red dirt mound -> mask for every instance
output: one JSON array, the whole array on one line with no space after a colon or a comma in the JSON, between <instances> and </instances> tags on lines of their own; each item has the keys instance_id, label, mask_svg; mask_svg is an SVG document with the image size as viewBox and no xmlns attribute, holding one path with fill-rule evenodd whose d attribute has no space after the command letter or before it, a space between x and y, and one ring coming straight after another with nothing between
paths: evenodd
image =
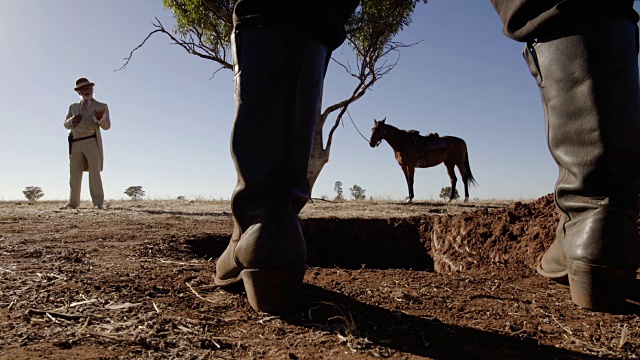
<instances>
[{"instance_id":1,"label":"red dirt mound","mask_svg":"<svg viewBox=\"0 0 640 360\"><path fill-rule=\"evenodd\" d=\"M553 240L559 216L555 210L553 195L549 194L529 203L515 202L507 208L494 210L486 208L462 214L434 217L433 227L431 235L432 244L431 253L436 271L441 273L460 272L480 273L506 271L512 275L521 277L531 273L537 263L538 259Z\"/></svg>"}]
</instances>

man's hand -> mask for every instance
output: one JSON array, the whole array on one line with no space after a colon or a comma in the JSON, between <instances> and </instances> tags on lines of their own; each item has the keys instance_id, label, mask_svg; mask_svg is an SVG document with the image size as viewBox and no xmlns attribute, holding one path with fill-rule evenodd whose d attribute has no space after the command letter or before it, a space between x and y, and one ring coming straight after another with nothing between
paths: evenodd
<instances>
[{"instance_id":1,"label":"man's hand","mask_svg":"<svg viewBox=\"0 0 640 360\"><path fill-rule=\"evenodd\" d=\"M81 121L82 117L82 115L76 115L72 118L71 122L73 126L75 126Z\"/></svg>"},{"instance_id":2,"label":"man's hand","mask_svg":"<svg viewBox=\"0 0 640 360\"><path fill-rule=\"evenodd\" d=\"M105 111L104 107L103 109L95 109L93 110L93 114L96 119L97 122L101 121L102 118Z\"/></svg>"}]
</instances>

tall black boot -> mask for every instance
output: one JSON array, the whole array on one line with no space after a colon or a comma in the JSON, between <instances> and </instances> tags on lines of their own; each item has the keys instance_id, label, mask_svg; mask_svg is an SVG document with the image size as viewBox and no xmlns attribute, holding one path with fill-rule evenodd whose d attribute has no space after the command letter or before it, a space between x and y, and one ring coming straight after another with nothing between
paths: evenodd
<instances>
[{"instance_id":1,"label":"tall black boot","mask_svg":"<svg viewBox=\"0 0 640 360\"><path fill-rule=\"evenodd\" d=\"M599 311L614 311L624 304L627 290L632 287L640 261L640 239L637 224L639 209L640 175L640 102L638 74L638 61L637 26L629 20L615 17L604 17L589 21L583 29L576 29L573 35L542 41L529 45L523 53L541 90L545 114L549 148L560 170L555 192L556 204L561 216L555 241L545 254L537 270L541 275L560 281L568 280L573 301L582 307Z\"/></svg>"},{"instance_id":2,"label":"tall black boot","mask_svg":"<svg viewBox=\"0 0 640 360\"><path fill-rule=\"evenodd\" d=\"M243 282L250 304L255 310L270 313L284 313L295 309L306 268L306 247L298 214L310 197L310 187L307 175L307 170L315 128L315 118L318 113L329 52L323 44L309 35L303 28L295 26L275 26L236 31L234 35L236 116L233 129L231 150L236 167L238 182L232 200L235 229L230 244L218 260L215 281L220 286L230 286Z\"/></svg>"}]
</instances>

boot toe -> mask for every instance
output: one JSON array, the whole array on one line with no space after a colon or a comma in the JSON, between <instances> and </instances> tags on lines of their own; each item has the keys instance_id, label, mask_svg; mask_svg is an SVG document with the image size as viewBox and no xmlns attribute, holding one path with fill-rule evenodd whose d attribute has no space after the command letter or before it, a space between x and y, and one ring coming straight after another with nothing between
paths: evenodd
<instances>
[{"instance_id":1,"label":"boot toe","mask_svg":"<svg viewBox=\"0 0 640 360\"><path fill-rule=\"evenodd\" d=\"M563 284L568 285L568 272L566 262L562 250L560 241L556 240L547 251L542 258L536 269L539 274L552 280Z\"/></svg>"},{"instance_id":2,"label":"boot toe","mask_svg":"<svg viewBox=\"0 0 640 360\"><path fill-rule=\"evenodd\" d=\"M542 262L536 267L536 271L541 275L549 279L561 284L565 285L569 285L568 272L566 269L554 271L549 271L543 268Z\"/></svg>"},{"instance_id":3,"label":"boot toe","mask_svg":"<svg viewBox=\"0 0 640 360\"><path fill-rule=\"evenodd\" d=\"M215 284L222 287L229 287L238 285L241 281L241 268L237 266L234 255L235 249L234 243L232 242L218 259L216 265L216 273L214 279Z\"/></svg>"}]
</instances>

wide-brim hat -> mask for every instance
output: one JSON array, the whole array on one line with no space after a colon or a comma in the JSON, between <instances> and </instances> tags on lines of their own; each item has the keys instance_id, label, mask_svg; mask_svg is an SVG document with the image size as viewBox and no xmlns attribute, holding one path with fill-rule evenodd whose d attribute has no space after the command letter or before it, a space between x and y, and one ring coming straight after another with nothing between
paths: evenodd
<instances>
[{"instance_id":1,"label":"wide-brim hat","mask_svg":"<svg viewBox=\"0 0 640 360\"><path fill-rule=\"evenodd\" d=\"M86 78L78 78L75 83L76 86L75 86L74 90L77 91L82 87L87 86L87 85L94 86L95 84L91 82Z\"/></svg>"}]
</instances>

